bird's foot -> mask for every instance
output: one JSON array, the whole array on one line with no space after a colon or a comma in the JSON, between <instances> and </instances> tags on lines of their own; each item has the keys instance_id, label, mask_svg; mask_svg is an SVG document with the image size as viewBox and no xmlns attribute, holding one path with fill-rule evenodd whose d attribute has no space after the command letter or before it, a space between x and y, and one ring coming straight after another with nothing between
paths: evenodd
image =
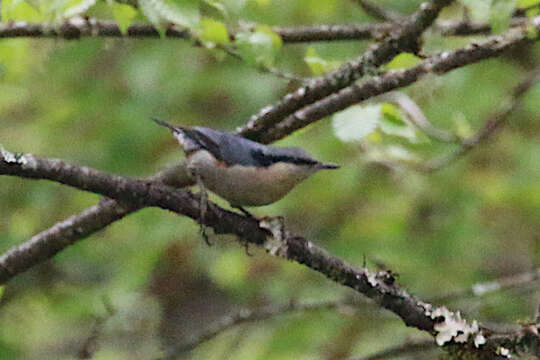
<instances>
[{"instance_id":1,"label":"bird's foot","mask_svg":"<svg viewBox=\"0 0 540 360\"><path fill-rule=\"evenodd\" d=\"M200 176L196 176L196 180L200 190L200 214L199 218L200 228L200 233L203 239L208 246L211 246L212 244L209 239L209 237L206 231L205 218L208 207L208 195L205 188Z\"/></svg>"},{"instance_id":2,"label":"bird's foot","mask_svg":"<svg viewBox=\"0 0 540 360\"><path fill-rule=\"evenodd\" d=\"M261 219L255 216L251 213L241 206L233 205L231 203L231 207L239 210L245 215L248 217L253 219L259 222L260 220Z\"/></svg>"},{"instance_id":3,"label":"bird's foot","mask_svg":"<svg viewBox=\"0 0 540 360\"><path fill-rule=\"evenodd\" d=\"M213 244L210 242L208 234L206 232L206 226L201 223L200 225L200 229L199 231L203 239L208 246L212 246Z\"/></svg>"}]
</instances>

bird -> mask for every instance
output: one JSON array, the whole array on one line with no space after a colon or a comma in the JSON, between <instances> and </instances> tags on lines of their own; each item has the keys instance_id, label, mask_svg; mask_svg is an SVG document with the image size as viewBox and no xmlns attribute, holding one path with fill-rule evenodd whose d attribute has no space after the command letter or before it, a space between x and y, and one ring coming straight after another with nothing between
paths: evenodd
<instances>
[{"instance_id":1,"label":"bird","mask_svg":"<svg viewBox=\"0 0 540 360\"><path fill-rule=\"evenodd\" d=\"M304 150L297 147L281 147L262 144L242 137L234 133L221 131L206 127L196 126L192 127L175 125L153 118L156 123L169 129L182 147L186 155L188 171L196 180L199 187L207 189L228 201L233 208L237 208L247 215L252 215L243 208L268 205L281 199L301 182L320 170L338 169L339 165L317 161Z\"/></svg>"}]
</instances>

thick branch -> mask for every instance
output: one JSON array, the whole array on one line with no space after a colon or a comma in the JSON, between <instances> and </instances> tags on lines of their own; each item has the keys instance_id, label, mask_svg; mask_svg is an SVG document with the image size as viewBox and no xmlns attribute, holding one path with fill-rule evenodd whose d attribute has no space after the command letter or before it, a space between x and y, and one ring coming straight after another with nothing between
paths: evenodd
<instances>
[{"instance_id":1,"label":"thick branch","mask_svg":"<svg viewBox=\"0 0 540 360\"><path fill-rule=\"evenodd\" d=\"M170 210L198 221L200 215L198 197L189 191L176 189L151 180L134 180L120 176L108 174L86 167L79 167L54 159L46 159L28 155L22 155L17 160L9 161L8 152L4 151L4 161L0 162L0 174L11 175L28 178L51 180L83 190L94 192L119 201L128 203L131 207L150 206L155 206ZM253 219L243 217L233 212L225 210L221 212L212 211L214 204L205 218L205 225L212 226L216 233L221 233L235 234L259 245L265 238L265 233L259 229L257 222Z\"/></svg>"},{"instance_id":2,"label":"thick branch","mask_svg":"<svg viewBox=\"0 0 540 360\"><path fill-rule=\"evenodd\" d=\"M290 234L284 230L280 221L258 221L221 208L210 202L204 218L204 224L213 228L216 233L237 235L248 243L265 247L269 253L304 265L324 275L331 280L348 287L372 299L380 306L391 311L402 319L406 325L428 332L434 336L440 345L450 342L482 343L483 347L475 348L469 347L471 351L477 352L486 358L493 358L495 343L485 342L488 337L483 335L475 322L468 324L458 313L454 313L445 308L437 308L412 296L395 284L395 279L390 271L372 272L366 268L358 269L346 264L343 260L328 253L323 249L301 237ZM146 180L134 180L120 176L109 174L86 167L78 167L61 161L41 158L28 154L15 154L2 150L0 161L0 174L36 179L48 179L83 190L92 191L136 207L143 206L154 206L169 210L196 220L200 220L200 198L187 190L178 190L154 181ZM12 270L4 267L0 272L0 280L4 279Z\"/></svg>"},{"instance_id":3,"label":"thick branch","mask_svg":"<svg viewBox=\"0 0 540 360\"><path fill-rule=\"evenodd\" d=\"M46 261L65 248L122 218L128 214L138 210L137 206L122 205L111 199L103 199L96 205L84 210L80 213L74 215L35 235L27 241L4 252L0 257L0 285L19 274L42 262ZM184 162L170 167L154 176L150 179L175 187L183 187L191 185L192 180L188 174Z\"/></svg>"},{"instance_id":4,"label":"thick branch","mask_svg":"<svg viewBox=\"0 0 540 360\"><path fill-rule=\"evenodd\" d=\"M254 140L260 141L261 130L268 129L286 117L305 106L330 95L350 85L369 71L374 71L401 52L415 52L419 51L418 40L421 35L435 20L442 8L450 4L454 0L432 0L421 5L420 9L401 25L397 27L394 34L389 34L386 40L375 46L356 59L346 63L337 70L326 75L312 80L309 85L301 87L294 92L287 95L276 104L265 107L258 113L252 116L247 125L239 130L242 135Z\"/></svg>"},{"instance_id":5,"label":"thick branch","mask_svg":"<svg viewBox=\"0 0 540 360\"><path fill-rule=\"evenodd\" d=\"M354 289L373 299L382 306L400 315L407 325L429 331L433 330L434 320L425 314L424 305L394 284L392 275L385 272L373 273L366 269L359 270L354 268L303 238L287 234L286 238L270 241L266 241L272 235L260 226L256 220L221 208L210 202L204 218L206 225L212 227L216 233L237 235L249 243L267 246L272 253L305 265L325 275L331 279ZM0 162L0 174L36 179L48 179L83 190L94 192L130 204L135 207L144 206L156 206L198 220L200 215L199 198L188 190L178 190L156 182L147 180L133 180L120 176L112 175L86 167L78 167L61 161L41 158L31 155L15 155L3 150L3 158ZM5 267L0 275L0 282L17 270Z\"/></svg>"}]
</instances>

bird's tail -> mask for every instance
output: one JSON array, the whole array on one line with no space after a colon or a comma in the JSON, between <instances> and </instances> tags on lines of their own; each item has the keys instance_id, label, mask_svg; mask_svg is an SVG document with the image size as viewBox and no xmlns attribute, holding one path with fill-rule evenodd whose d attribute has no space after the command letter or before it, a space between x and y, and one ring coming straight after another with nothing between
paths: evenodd
<instances>
[{"instance_id":1,"label":"bird's tail","mask_svg":"<svg viewBox=\"0 0 540 360\"><path fill-rule=\"evenodd\" d=\"M319 168L322 169L339 169L340 167L339 165L331 163L319 163Z\"/></svg>"}]
</instances>

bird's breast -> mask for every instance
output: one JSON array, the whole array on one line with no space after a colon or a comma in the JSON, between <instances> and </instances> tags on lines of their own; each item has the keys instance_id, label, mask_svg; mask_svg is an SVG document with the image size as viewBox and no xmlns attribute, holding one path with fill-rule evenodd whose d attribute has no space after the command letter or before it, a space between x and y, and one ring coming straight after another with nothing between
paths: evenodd
<instances>
[{"instance_id":1,"label":"bird's breast","mask_svg":"<svg viewBox=\"0 0 540 360\"><path fill-rule=\"evenodd\" d=\"M230 166L218 161L207 151L202 150L190 155L188 159L188 166L193 173L199 175L207 188L227 200L233 205L244 206L260 206L272 203L282 198L296 185L316 171L312 168L281 162L276 163L266 167L245 166L237 165Z\"/></svg>"}]
</instances>

